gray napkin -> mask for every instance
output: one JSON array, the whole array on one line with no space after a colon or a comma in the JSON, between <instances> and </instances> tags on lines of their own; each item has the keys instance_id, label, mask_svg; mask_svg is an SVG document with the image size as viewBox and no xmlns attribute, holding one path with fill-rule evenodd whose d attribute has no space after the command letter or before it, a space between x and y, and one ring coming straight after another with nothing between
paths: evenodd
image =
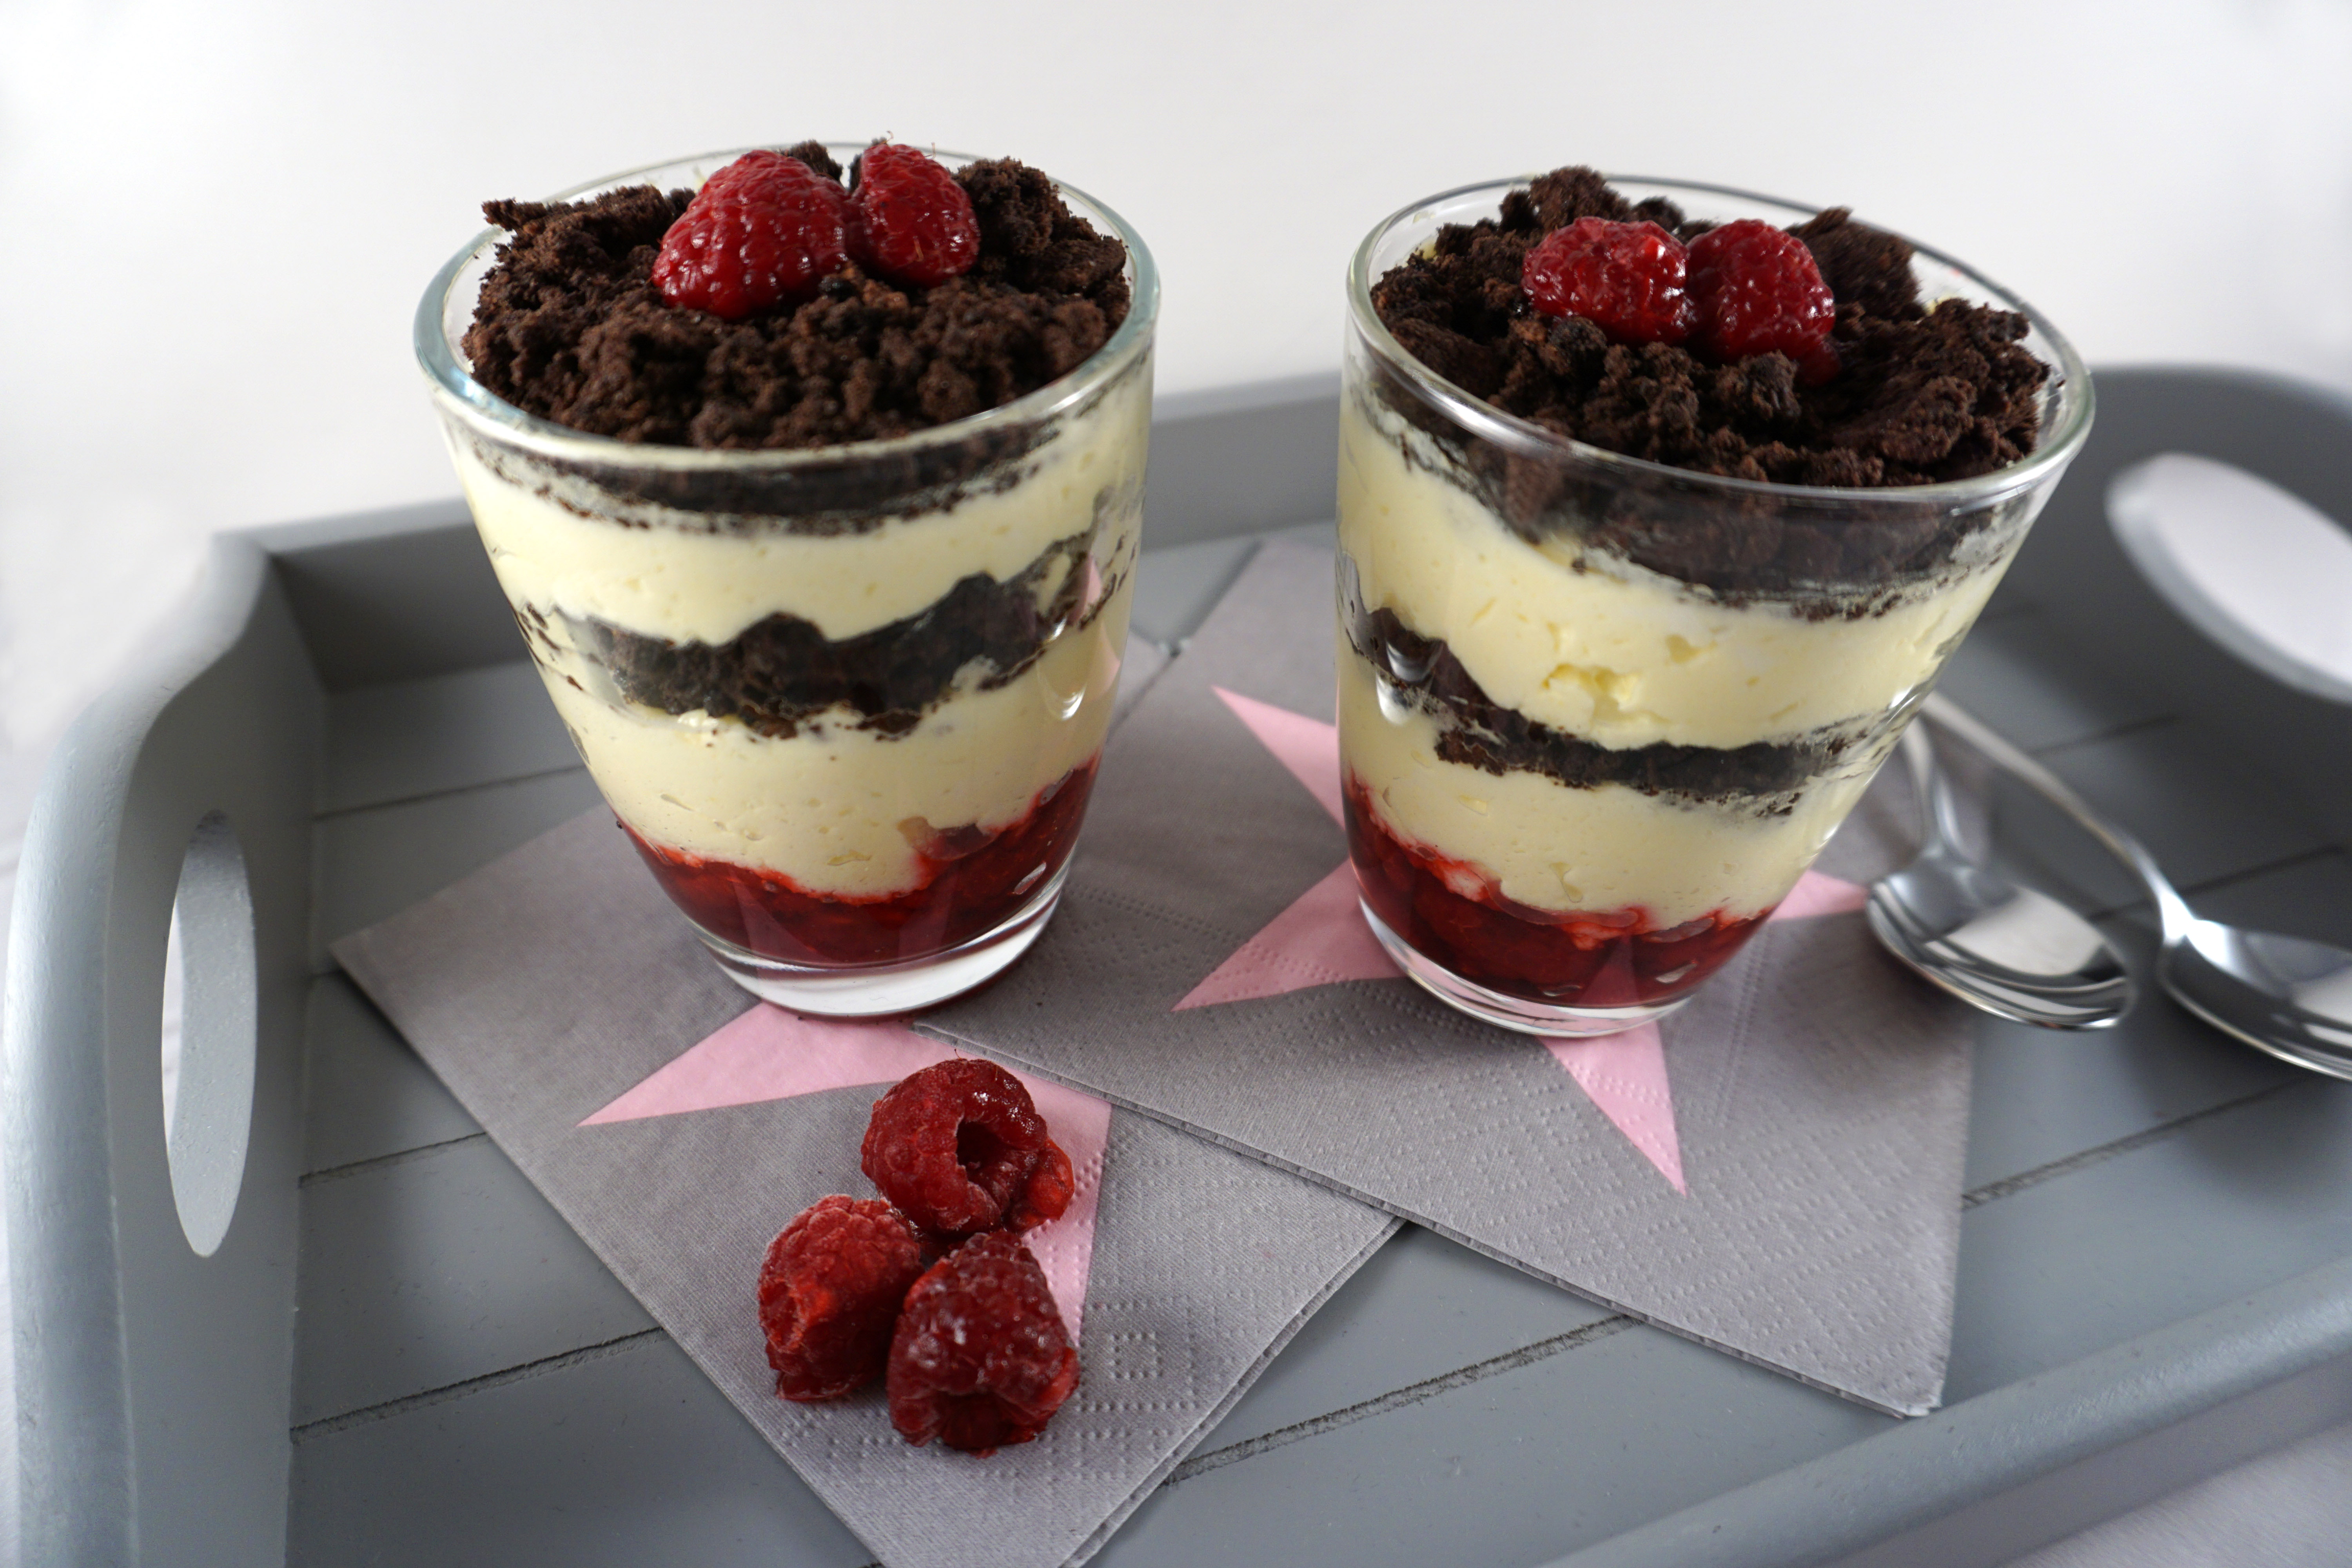
<instances>
[{"instance_id":1,"label":"gray napkin","mask_svg":"<svg viewBox=\"0 0 2352 1568\"><path fill-rule=\"evenodd\" d=\"M827 1193L873 1195L858 1167L858 1143L880 1084L585 1127L582 1122L747 1010L751 1001L712 965L602 811L559 828L423 903L334 945L337 959L624 1284L856 1534L893 1568L1035 1568L1086 1560L1213 1425L1311 1313L1396 1227L1390 1215L1145 1118L1111 1117L1080 1346L1081 1384L1040 1440L982 1458L908 1445L892 1430L878 1388L828 1405L796 1405L777 1398L756 1317L755 1280L769 1239L800 1209Z\"/></svg>"},{"instance_id":2,"label":"gray napkin","mask_svg":"<svg viewBox=\"0 0 2352 1568\"><path fill-rule=\"evenodd\" d=\"M1266 546L1112 742L1060 915L1023 963L991 989L929 1015L919 1026L1327 1183L1602 1303L1875 1407L1916 1415L1938 1403L1948 1352L1969 1080L1969 1016L1877 952L1858 912L1774 921L1660 1031L1685 1191L1680 1193L1541 1042L1468 1020L1402 978L1356 979L1178 1012L1174 1005L1344 860L1344 837L1329 814L1247 729L1215 687L1328 722L1333 710L1332 562L1328 551L1282 542ZM1909 858L1914 817L1899 767L1876 784L1822 858L1821 870L1859 884ZM1603 1063L1594 1091L1614 1089Z\"/></svg>"}]
</instances>

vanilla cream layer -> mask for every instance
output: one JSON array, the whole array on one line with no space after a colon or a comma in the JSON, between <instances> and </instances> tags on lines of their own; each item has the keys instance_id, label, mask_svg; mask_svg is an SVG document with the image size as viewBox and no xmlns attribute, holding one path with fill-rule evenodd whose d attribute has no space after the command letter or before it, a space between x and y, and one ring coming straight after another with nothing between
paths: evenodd
<instances>
[{"instance_id":1,"label":"vanilla cream layer","mask_svg":"<svg viewBox=\"0 0 2352 1568\"><path fill-rule=\"evenodd\" d=\"M845 708L813 721L788 739L765 738L734 720L714 720L699 710L677 716L592 694L542 665L546 686L601 790L618 816L649 842L698 856L782 874L807 892L846 899L887 896L916 889L924 874L907 828L1009 827L1025 814L1036 794L1097 753L1107 731L1127 626L1129 592L1122 586L1092 624L1064 634L1021 676L997 689L963 689L925 714L913 730L895 738L854 727L858 715Z\"/></svg>"},{"instance_id":2,"label":"vanilla cream layer","mask_svg":"<svg viewBox=\"0 0 2352 1568\"><path fill-rule=\"evenodd\" d=\"M696 531L696 518L679 526L625 526L593 514L611 506L585 486L549 474L543 494L487 468L467 439L451 432L453 460L494 568L510 601L680 642L721 645L778 611L812 622L832 641L850 637L914 615L938 601L960 580L977 572L1004 582L1026 568L1055 542L1085 533L1097 522L1097 497L1110 497L1094 553L1100 562L1133 554L1149 441L1150 375L1137 373L1111 386L1094 408L1065 423L1055 438L1022 460L1027 473L1004 491L967 493L947 510L891 518L866 532L828 536ZM1059 584L1040 585L1042 605Z\"/></svg>"},{"instance_id":3,"label":"vanilla cream layer","mask_svg":"<svg viewBox=\"0 0 2352 1568\"><path fill-rule=\"evenodd\" d=\"M1344 766L1368 788L1389 828L1398 836L1481 868L1509 900L1544 910L1603 912L1639 907L1662 929L1719 910L1734 919L1756 915L1779 902L1810 866L1869 780L1874 765L1860 765L1823 778L1806 791L1790 815L1771 816L1654 796L1617 784L1577 790L1529 771L1496 775L1438 757L1439 721L1423 710L1399 708L1396 718L1382 709L1372 671L1342 643L1339 652L1339 727Z\"/></svg>"},{"instance_id":4,"label":"vanilla cream layer","mask_svg":"<svg viewBox=\"0 0 2352 1568\"><path fill-rule=\"evenodd\" d=\"M1775 605L1727 605L1685 584L1559 540L1534 545L1516 535L1480 501L1423 464L1444 465L1419 430L1367 414L1353 397L1343 400L1339 489L1339 542L1356 566L1366 610L1391 609L1419 636L1443 639L1496 704L1614 751L1659 742L1719 747L1794 737L1823 726L1884 711L1929 679L1982 608L2006 564L1989 542L1979 563L1957 563L1953 585L1867 618L1808 621ZM1419 447L1411 463L1399 443Z\"/></svg>"}]
</instances>

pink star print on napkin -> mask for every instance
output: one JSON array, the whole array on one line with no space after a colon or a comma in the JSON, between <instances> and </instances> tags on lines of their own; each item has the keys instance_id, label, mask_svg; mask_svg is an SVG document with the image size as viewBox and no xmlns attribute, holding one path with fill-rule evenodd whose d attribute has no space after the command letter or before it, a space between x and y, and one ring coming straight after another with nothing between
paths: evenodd
<instances>
[{"instance_id":1,"label":"pink star print on napkin","mask_svg":"<svg viewBox=\"0 0 2352 1568\"><path fill-rule=\"evenodd\" d=\"M831 1089L892 1082L959 1053L891 1021L821 1021L762 1004L741 1015L584 1120L583 1127L793 1098ZM1073 1343L1078 1340L1094 1243L1095 1226L1111 1109L1107 1102L1055 1083L1017 1073L1074 1168L1076 1188L1063 1215L1028 1233L1025 1239L1045 1274Z\"/></svg>"},{"instance_id":2,"label":"pink star print on napkin","mask_svg":"<svg viewBox=\"0 0 2352 1568\"><path fill-rule=\"evenodd\" d=\"M1344 859L1178 1002L1175 1011L1272 996L1350 980L1395 978L1401 974L1361 917L1352 868ZM1647 1024L1609 1037L1544 1038L1546 1047L1593 1102L1680 1193L1686 1191L1662 1040L1654 1025ZM1344 823L1338 744L1335 726L1217 687L1215 693L1256 738L1334 817ZM1810 870L1775 911L1772 919L1803 918L1859 910L1866 899L1864 889Z\"/></svg>"}]
</instances>

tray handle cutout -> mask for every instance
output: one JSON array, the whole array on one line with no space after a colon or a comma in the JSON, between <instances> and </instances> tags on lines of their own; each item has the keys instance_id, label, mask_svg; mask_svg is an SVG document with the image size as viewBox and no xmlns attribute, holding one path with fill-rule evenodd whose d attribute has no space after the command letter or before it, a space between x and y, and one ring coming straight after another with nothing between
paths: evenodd
<instances>
[{"instance_id":1,"label":"tray handle cutout","mask_svg":"<svg viewBox=\"0 0 2352 1568\"><path fill-rule=\"evenodd\" d=\"M2248 665L2294 689L2338 703L2352 704L2352 531L2293 493L2235 465L2203 457L2167 451L2128 466L2111 479L2105 498L2107 518L2120 546L2154 591L2209 638Z\"/></svg>"},{"instance_id":2,"label":"tray handle cutout","mask_svg":"<svg viewBox=\"0 0 2352 1568\"><path fill-rule=\"evenodd\" d=\"M227 816L215 810L200 819L188 843L177 887L164 962L160 1061L169 1171L177 1214L189 1246L198 1257L209 1257L219 1247L230 1226L243 1184L252 1126L257 1039L257 963L253 900L243 851Z\"/></svg>"}]
</instances>

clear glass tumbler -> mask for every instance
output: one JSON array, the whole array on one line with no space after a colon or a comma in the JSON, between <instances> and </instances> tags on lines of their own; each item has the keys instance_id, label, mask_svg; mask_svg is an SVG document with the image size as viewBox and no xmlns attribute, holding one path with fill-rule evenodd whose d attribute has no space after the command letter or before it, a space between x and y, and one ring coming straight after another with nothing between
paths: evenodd
<instances>
[{"instance_id":1,"label":"clear glass tumbler","mask_svg":"<svg viewBox=\"0 0 2352 1568\"><path fill-rule=\"evenodd\" d=\"M501 233L486 232L440 271L419 307L415 345L480 535L553 702L623 830L725 972L760 997L814 1014L869 1016L914 1009L978 985L1013 962L1039 936L1057 900L1108 729L1129 617L1148 447L1158 278L1143 242L1108 207L1064 186L1071 210L1125 243L1131 309L1108 343L1076 371L1010 404L907 437L792 451L703 450L586 436L526 414L484 390L470 375L461 343ZM740 154L731 151L635 171L565 193L572 200L626 184L693 187Z\"/></svg>"},{"instance_id":2,"label":"clear glass tumbler","mask_svg":"<svg viewBox=\"0 0 2352 1568\"><path fill-rule=\"evenodd\" d=\"M1401 346L1374 311L1372 287L1446 225L1492 217L1517 182L1496 182L1418 202L1373 230L1351 263L1339 476L1339 731L1351 856L1371 927L1406 973L1454 1006L1504 1026L1552 1035L1607 1034L1669 1013L1737 951L1800 879L1881 764L1977 616L2091 425L2091 380L2071 346L2028 306L1958 264L1923 248L1914 263L1927 302L1952 295L2025 314L2026 347L2049 365L2038 447L2024 462L1966 481L1882 489L1820 489L1712 477L1597 449L1500 412L1443 377ZM1696 218L1802 222L1812 209L1704 185L1614 181L1630 201L1663 195Z\"/></svg>"}]
</instances>

